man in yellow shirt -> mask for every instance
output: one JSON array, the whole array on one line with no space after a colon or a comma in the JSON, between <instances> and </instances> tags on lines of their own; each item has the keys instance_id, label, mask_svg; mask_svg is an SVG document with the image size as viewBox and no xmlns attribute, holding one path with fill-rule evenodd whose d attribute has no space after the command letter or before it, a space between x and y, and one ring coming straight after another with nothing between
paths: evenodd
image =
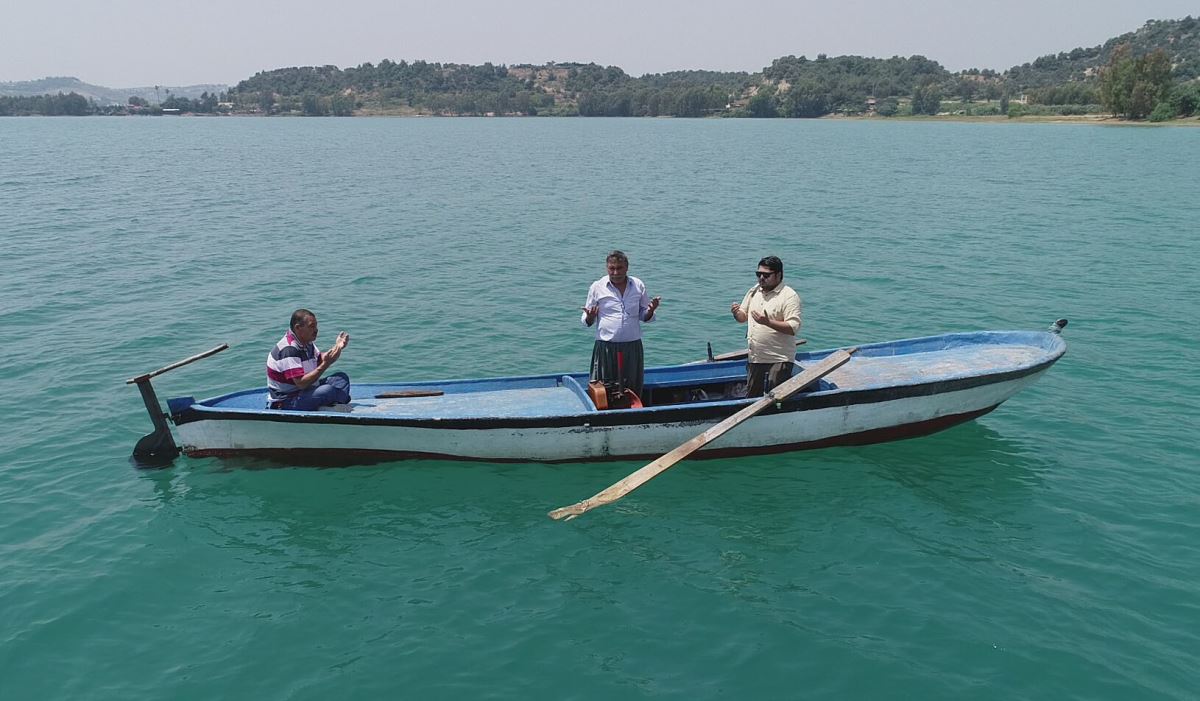
<instances>
[{"instance_id":1,"label":"man in yellow shirt","mask_svg":"<svg viewBox=\"0 0 1200 701\"><path fill-rule=\"evenodd\" d=\"M764 392L788 380L793 374L795 355L795 339L801 325L802 300L791 287L783 284L783 263L777 256L766 256L759 261L756 273L758 283L747 292L742 301L731 305L731 312L739 323L748 323L747 397L763 396Z\"/></svg>"}]
</instances>

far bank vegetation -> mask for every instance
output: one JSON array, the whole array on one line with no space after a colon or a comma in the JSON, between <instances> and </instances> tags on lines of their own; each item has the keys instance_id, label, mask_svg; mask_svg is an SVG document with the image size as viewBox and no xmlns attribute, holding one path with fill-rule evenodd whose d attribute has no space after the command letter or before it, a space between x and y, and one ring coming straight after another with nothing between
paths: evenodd
<instances>
[{"instance_id":1,"label":"far bank vegetation","mask_svg":"<svg viewBox=\"0 0 1200 701\"><path fill-rule=\"evenodd\" d=\"M257 74L220 94L206 94L199 99L171 98L156 106L131 97L129 105L99 106L78 96L0 97L0 114L226 113L311 116L391 115L816 118L831 116L939 116L1000 117L1110 115L1132 120L1164 121L1200 115L1200 20L1190 17L1179 20L1151 20L1141 28L1098 46L1049 55L1002 72L974 68L953 73L924 56L877 58L854 56L781 57L757 73L691 70L632 77L616 66L553 62L541 65L470 65L385 60L342 69L335 66L282 68Z\"/></svg>"}]
</instances>

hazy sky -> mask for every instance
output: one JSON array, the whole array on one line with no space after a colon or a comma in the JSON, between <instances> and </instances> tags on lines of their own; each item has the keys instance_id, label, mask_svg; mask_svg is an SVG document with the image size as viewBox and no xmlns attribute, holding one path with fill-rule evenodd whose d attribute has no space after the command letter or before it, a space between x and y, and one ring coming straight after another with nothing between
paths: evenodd
<instances>
[{"instance_id":1,"label":"hazy sky","mask_svg":"<svg viewBox=\"0 0 1200 701\"><path fill-rule=\"evenodd\" d=\"M682 69L758 71L780 55L854 54L875 57L925 55L953 71L973 67L1003 70L1045 54L1091 46L1141 26L1147 19L1175 19L1200 14L1197 0L807 0L491 0L444 0L437 2L389 0L1 0L0 5L0 82L66 75L109 87L211 83L233 84L257 72L287 66L333 64L343 68L386 58L479 64L488 61L507 64L576 61L619 66L632 75Z\"/></svg>"}]
</instances>

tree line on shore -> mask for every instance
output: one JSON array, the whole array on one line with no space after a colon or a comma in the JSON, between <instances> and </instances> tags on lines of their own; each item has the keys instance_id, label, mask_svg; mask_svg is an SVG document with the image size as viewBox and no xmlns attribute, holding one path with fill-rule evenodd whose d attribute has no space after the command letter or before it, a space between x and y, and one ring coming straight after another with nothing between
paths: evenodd
<instances>
[{"instance_id":1,"label":"tree line on shore","mask_svg":"<svg viewBox=\"0 0 1200 701\"><path fill-rule=\"evenodd\" d=\"M102 105L75 92L61 93L50 95L24 96L0 96L0 116L27 116L32 115L55 116L81 116L138 114L159 115L169 113L214 114L222 111L219 99L228 95L204 92L200 98L187 98L170 95L160 103L152 103L141 97L130 97L125 105ZM231 107L223 111L231 112Z\"/></svg>"},{"instance_id":2,"label":"tree line on shore","mask_svg":"<svg viewBox=\"0 0 1200 701\"><path fill-rule=\"evenodd\" d=\"M219 95L206 93L198 100L170 96L158 106L131 97L128 105L100 107L77 95L0 98L0 115L25 114L215 113L219 112L319 116L367 114L622 116L793 118L872 114L885 117L942 114L1023 116L1028 115L1114 114L1129 119L1163 120L1200 114L1200 20L1190 18L1148 22L1142 28L1096 47L1046 56L1003 72L973 69L953 73L924 56L884 59L855 56L781 57L760 72L681 71L632 77L618 67L576 63L513 66L448 64L383 60L340 70L334 66L285 68L256 74Z\"/></svg>"}]
</instances>

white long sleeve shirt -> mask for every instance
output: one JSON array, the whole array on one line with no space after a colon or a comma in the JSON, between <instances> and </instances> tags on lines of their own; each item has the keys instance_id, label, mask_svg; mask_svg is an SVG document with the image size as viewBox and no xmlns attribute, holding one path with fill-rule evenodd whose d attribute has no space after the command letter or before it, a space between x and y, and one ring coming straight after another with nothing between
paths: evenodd
<instances>
[{"instance_id":1,"label":"white long sleeve shirt","mask_svg":"<svg viewBox=\"0 0 1200 701\"><path fill-rule=\"evenodd\" d=\"M599 306L599 314L595 322L595 338L602 341L623 342L640 340L642 336L640 325L649 308L650 300L643 282L634 276L627 276L626 288L623 296L607 275L591 284L583 307L588 308ZM587 316L586 311L581 314L581 323L587 326Z\"/></svg>"}]
</instances>

